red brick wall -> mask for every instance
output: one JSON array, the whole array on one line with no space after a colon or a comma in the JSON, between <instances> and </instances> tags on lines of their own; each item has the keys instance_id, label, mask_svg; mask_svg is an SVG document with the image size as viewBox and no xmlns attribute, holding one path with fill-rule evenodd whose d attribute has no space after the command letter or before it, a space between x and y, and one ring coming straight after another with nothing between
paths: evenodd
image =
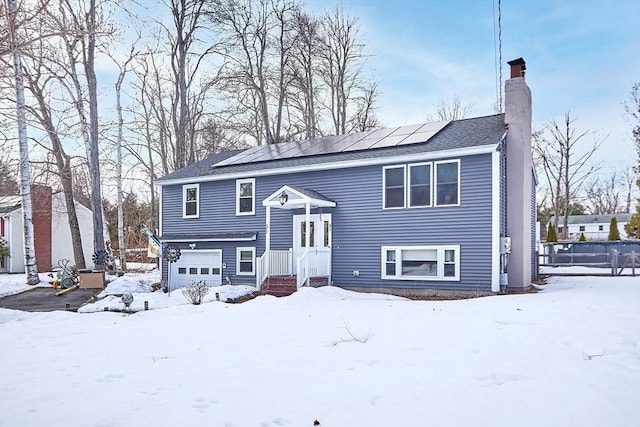
<instances>
[{"instance_id":1,"label":"red brick wall","mask_svg":"<svg viewBox=\"0 0 640 427\"><path fill-rule=\"evenodd\" d=\"M52 191L51 187L36 185L31 186L31 193L33 213L34 236L35 252L37 265L40 272L52 271Z\"/></svg>"}]
</instances>

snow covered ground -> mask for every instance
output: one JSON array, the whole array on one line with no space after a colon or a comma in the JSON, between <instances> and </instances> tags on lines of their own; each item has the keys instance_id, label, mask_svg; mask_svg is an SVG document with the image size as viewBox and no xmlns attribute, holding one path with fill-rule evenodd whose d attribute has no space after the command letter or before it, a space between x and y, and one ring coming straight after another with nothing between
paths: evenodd
<instances>
[{"instance_id":1,"label":"snow covered ground","mask_svg":"<svg viewBox=\"0 0 640 427\"><path fill-rule=\"evenodd\" d=\"M130 315L103 311L97 303L84 309L96 313L29 313L0 309L0 426L312 426L317 419L321 426L640 426L640 280L636 277L553 277L540 293L449 301L412 301L390 296L352 293L333 287L302 290L285 299L263 296L238 305L212 300L200 306L185 304L181 292L159 293L150 308ZM128 276L113 282L104 293L135 290L133 303L157 296L147 292L155 272ZM11 279L0 274L0 292Z\"/></svg>"}]
</instances>

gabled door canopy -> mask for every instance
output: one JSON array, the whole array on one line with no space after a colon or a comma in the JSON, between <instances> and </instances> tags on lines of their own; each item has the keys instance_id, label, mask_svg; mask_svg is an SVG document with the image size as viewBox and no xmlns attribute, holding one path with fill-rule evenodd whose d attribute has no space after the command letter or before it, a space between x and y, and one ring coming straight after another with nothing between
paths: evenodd
<instances>
[{"instance_id":1,"label":"gabled door canopy","mask_svg":"<svg viewBox=\"0 0 640 427\"><path fill-rule=\"evenodd\" d=\"M284 185L262 201L263 206L268 207L274 207L284 209L303 209L309 206L313 208L322 207L336 207L336 202L313 190L303 189L287 185Z\"/></svg>"}]
</instances>

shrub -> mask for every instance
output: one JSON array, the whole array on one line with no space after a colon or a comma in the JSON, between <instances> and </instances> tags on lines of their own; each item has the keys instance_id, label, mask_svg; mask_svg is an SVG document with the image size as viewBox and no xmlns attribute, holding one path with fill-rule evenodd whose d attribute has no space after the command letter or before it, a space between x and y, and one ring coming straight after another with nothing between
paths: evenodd
<instances>
[{"instance_id":1,"label":"shrub","mask_svg":"<svg viewBox=\"0 0 640 427\"><path fill-rule=\"evenodd\" d=\"M8 257L10 254L9 248L4 238L0 236L0 259L3 258Z\"/></svg>"},{"instance_id":2,"label":"shrub","mask_svg":"<svg viewBox=\"0 0 640 427\"><path fill-rule=\"evenodd\" d=\"M182 292L184 296L188 301L194 305L200 305L205 297L209 292L210 288L206 281L199 281L193 283L189 286L182 288Z\"/></svg>"},{"instance_id":3,"label":"shrub","mask_svg":"<svg viewBox=\"0 0 640 427\"><path fill-rule=\"evenodd\" d=\"M586 241L586 237L585 237L584 233L581 233L579 239L579 241L583 242Z\"/></svg>"},{"instance_id":4,"label":"shrub","mask_svg":"<svg viewBox=\"0 0 640 427\"><path fill-rule=\"evenodd\" d=\"M611 220L609 230L608 240L611 241L617 241L621 240L617 224L617 220L614 216Z\"/></svg>"},{"instance_id":5,"label":"shrub","mask_svg":"<svg viewBox=\"0 0 640 427\"><path fill-rule=\"evenodd\" d=\"M559 240L558 239L555 227L554 226L552 223L549 223L547 234L547 242L556 242Z\"/></svg>"}]
</instances>

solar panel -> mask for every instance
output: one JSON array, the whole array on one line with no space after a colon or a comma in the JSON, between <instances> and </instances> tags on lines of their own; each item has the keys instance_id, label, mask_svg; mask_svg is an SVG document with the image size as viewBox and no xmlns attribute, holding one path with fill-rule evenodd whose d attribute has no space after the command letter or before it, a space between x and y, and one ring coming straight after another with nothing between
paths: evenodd
<instances>
[{"instance_id":1,"label":"solar panel","mask_svg":"<svg viewBox=\"0 0 640 427\"><path fill-rule=\"evenodd\" d=\"M448 124L449 121L436 122L392 128L378 129L345 135L329 136L303 141L298 141L253 147L227 159L217 163L212 167L217 167L267 161L280 159L304 157L320 154L329 154L395 146L426 142Z\"/></svg>"}]
</instances>

